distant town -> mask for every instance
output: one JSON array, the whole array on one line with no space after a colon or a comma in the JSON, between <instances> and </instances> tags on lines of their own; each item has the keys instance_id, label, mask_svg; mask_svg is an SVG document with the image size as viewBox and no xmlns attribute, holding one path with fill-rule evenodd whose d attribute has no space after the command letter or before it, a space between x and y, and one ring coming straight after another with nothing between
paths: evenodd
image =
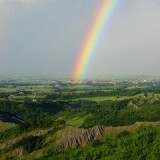
<instances>
[{"instance_id":1,"label":"distant town","mask_svg":"<svg viewBox=\"0 0 160 160\"><path fill-rule=\"evenodd\" d=\"M89 80L74 81L71 79L54 80L50 79L37 79L31 78L33 79L28 78L20 79L4 78L0 78L0 88L12 87L15 88L19 86L28 87L39 86L37 85L42 86L42 85L47 87L47 86L56 88L67 87L78 85L82 87L82 89L85 85L89 86L106 87L126 88L130 86L135 87L141 87L145 86L156 87L160 87L160 79L156 78L157 79L150 78L146 79L142 78L135 78L129 79L131 78L125 79L120 79L98 80L93 80L95 79ZM23 90L17 90L18 93L22 95L24 94ZM0 92L2 92L1 90Z\"/></svg>"}]
</instances>

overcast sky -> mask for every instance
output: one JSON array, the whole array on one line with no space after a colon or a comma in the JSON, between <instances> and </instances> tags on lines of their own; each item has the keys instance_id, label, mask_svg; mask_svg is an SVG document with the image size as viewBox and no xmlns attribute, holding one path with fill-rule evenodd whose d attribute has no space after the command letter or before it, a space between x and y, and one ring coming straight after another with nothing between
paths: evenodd
<instances>
[{"instance_id":1,"label":"overcast sky","mask_svg":"<svg viewBox=\"0 0 160 160\"><path fill-rule=\"evenodd\" d=\"M36 75L54 77L63 75L64 76L68 76L72 74L77 56L89 29L90 28L96 12L103 0L0 0L0 75L15 76L25 76ZM88 77L92 75L109 74L126 74L130 75L141 74L155 74L160 75L160 0L118 0L119 3L114 11L103 37L99 42L96 52L89 66L90 70L89 69Z\"/></svg>"}]
</instances>

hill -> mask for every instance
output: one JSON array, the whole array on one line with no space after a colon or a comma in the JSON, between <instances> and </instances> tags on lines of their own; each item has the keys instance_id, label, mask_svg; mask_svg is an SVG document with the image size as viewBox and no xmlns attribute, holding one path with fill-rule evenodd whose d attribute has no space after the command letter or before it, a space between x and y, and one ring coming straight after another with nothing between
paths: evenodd
<instances>
[{"instance_id":1,"label":"hill","mask_svg":"<svg viewBox=\"0 0 160 160\"><path fill-rule=\"evenodd\" d=\"M42 98L36 99L36 103L29 99L14 100L6 97L0 100L0 125L1 129L0 136L0 155L1 159L24 159L32 160L51 159L55 160L62 159L87 159L109 159L158 159L160 152L159 148L160 142L160 99L159 95L148 94L147 96L143 96L139 91L129 89L129 91L118 90L110 92L95 92L85 93L90 99L86 100L74 99L67 99L67 92L59 94L56 101L52 99L53 94L49 94ZM93 97L97 95L106 96L106 93L108 97L115 96L116 98L109 99L102 101L96 101ZM117 97L117 91L120 96L129 96L125 98ZM84 96L81 92L74 96Z\"/></svg>"}]
</instances>

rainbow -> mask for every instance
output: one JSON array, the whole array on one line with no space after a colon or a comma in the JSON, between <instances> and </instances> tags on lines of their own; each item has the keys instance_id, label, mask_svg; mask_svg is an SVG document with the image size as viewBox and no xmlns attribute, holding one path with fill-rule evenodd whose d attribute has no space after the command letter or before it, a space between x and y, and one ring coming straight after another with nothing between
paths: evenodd
<instances>
[{"instance_id":1,"label":"rainbow","mask_svg":"<svg viewBox=\"0 0 160 160\"><path fill-rule=\"evenodd\" d=\"M103 0L102 6L100 8L94 20L93 24L92 24L89 32L88 33L81 49L79 55L77 59L73 73L73 80L77 81L83 78L86 74L91 57L93 56L97 47L99 41L105 31L107 26L115 7L118 2L118 0Z\"/></svg>"}]
</instances>

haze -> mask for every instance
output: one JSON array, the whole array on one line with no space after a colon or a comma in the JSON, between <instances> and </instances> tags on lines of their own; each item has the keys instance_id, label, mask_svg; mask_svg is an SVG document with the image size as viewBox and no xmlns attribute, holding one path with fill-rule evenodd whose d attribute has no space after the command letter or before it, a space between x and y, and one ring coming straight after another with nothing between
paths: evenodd
<instances>
[{"instance_id":1,"label":"haze","mask_svg":"<svg viewBox=\"0 0 160 160\"><path fill-rule=\"evenodd\" d=\"M4 75L7 76L24 76L35 75L55 77L62 76L70 77L72 74L76 60L83 42L95 16L97 10L101 3L101 0L0 0L0 76ZM115 9L109 24L104 32L104 36L100 41L96 52L90 64L88 77L92 75L111 74L146 75L153 74L160 75L159 67L160 67L160 14L160 0L119 0L119 3Z\"/></svg>"}]
</instances>

